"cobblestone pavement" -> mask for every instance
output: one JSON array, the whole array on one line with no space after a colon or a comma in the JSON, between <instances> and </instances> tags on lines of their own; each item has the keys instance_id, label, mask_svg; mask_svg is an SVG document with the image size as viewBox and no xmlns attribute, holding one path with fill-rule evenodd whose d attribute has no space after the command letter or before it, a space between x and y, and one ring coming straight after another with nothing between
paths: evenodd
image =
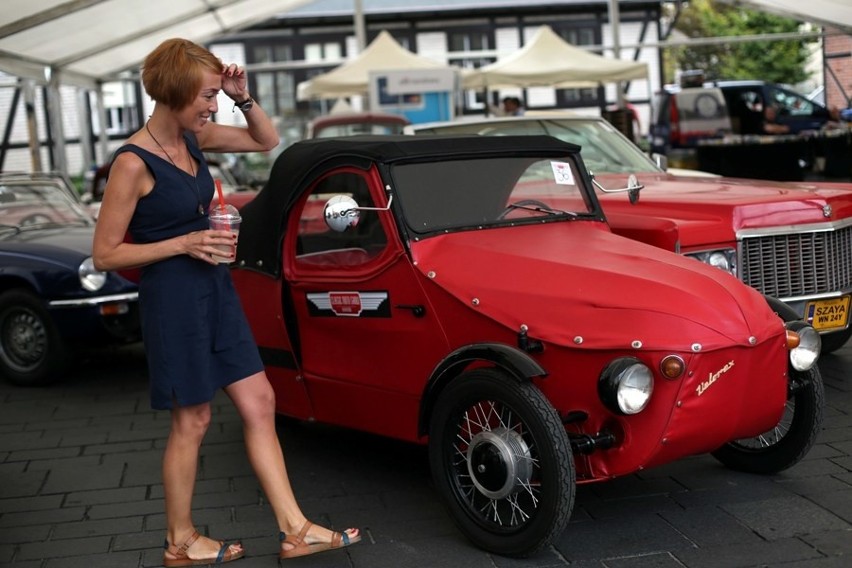
<instances>
[{"instance_id":1,"label":"cobblestone pavement","mask_svg":"<svg viewBox=\"0 0 852 568\"><path fill-rule=\"evenodd\" d=\"M361 526L365 541L348 549L287 561L293 567L415 568L424 567L505 568L557 566L631 568L776 566L827 568L852 566L852 347L848 347L820 362L826 386L827 416L818 443L803 462L778 476L757 476L728 471L709 456L699 456L606 483L579 487L571 524L550 548L524 561L491 555L472 546L456 529L440 505L430 479L426 449L360 433L282 420L279 424L294 488L308 517L333 527ZM159 567L164 528L160 457L168 427L168 414L149 410L144 356L138 347L107 352L78 365L64 382L47 388L23 389L0 383L0 566L19 568ZM225 397L215 400L214 421L204 446L195 501L195 521L201 531L219 538L243 540L249 555L234 566L248 568L276 566L277 546L273 517L246 462L238 418Z\"/></svg>"}]
</instances>

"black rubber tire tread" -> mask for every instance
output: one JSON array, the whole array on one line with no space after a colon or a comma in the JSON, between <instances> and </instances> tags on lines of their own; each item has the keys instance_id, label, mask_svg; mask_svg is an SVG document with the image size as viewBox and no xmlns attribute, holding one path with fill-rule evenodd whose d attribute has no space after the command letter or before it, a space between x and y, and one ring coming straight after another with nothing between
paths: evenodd
<instances>
[{"instance_id":1,"label":"black rubber tire tread","mask_svg":"<svg viewBox=\"0 0 852 568\"><path fill-rule=\"evenodd\" d=\"M803 459L813 445L822 426L825 401L824 387L819 368L815 367L808 371L802 372L794 372L804 384L791 395L795 402L795 406L790 428L780 441L772 446L761 448L753 448L742 445L737 441L732 441L711 454L727 467L740 471L759 474L774 474L791 467Z\"/></svg>"},{"instance_id":2,"label":"black rubber tire tread","mask_svg":"<svg viewBox=\"0 0 852 568\"><path fill-rule=\"evenodd\" d=\"M484 550L504 556L524 557L534 554L546 546L567 527L573 508L575 493L575 469L569 439L556 411L539 389L529 382L516 380L498 369L481 368L466 372L447 386L440 396L430 422L429 458L432 475L441 496L457 526L471 541ZM444 444L456 441L456 425L463 411L477 401L497 401L511 408L533 435L545 479L556 480L543 490L541 503L529 521L519 528L490 531L460 500L454 481L455 476Z\"/></svg>"},{"instance_id":3,"label":"black rubber tire tread","mask_svg":"<svg viewBox=\"0 0 852 568\"><path fill-rule=\"evenodd\" d=\"M68 350L58 333L50 315L40 299L33 293L25 289L16 288L0 294L0 352L0 374L13 384L20 386L39 386L55 381L61 376L66 365L70 358ZM6 352L7 346L1 344L6 338L1 327L5 325L5 319L12 313L23 310L38 318L45 331L47 343L44 357L32 368L27 370L16 368L10 360Z\"/></svg>"},{"instance_id":4,"label":"black rubber tire tread","mask_svg":"<svg viewBox=\"0 0 852 568\"><path fill-rule=\"evenodd\" d=\"M851 327L844 330L821 335L821 354L829 354L843 347L852 336L852 327Z\"/></svg>"}]
</instances>

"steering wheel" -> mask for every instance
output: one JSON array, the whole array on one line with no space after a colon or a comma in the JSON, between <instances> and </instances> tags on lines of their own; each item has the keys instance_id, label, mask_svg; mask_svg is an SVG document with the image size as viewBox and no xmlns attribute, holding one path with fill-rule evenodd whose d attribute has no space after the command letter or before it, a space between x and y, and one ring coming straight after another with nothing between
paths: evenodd
<instances>
[{"instance_id":1,"label":"steering wheel","mask_svg":"<svg viewBox=\"0 0 852 568\"><path fill-rule=\"evenodd\" d=\"M497 219L500 220L504 219L507 215L516 209L527 207L539 207L547 211L553 210L550 206L538 200L532 199L523 199L508 205L503 212L498 215Z\"/></svg>"},{"instance_id":2,"label":"steering wheel","mask_svg":"<svg viewBox=\"0 0 852 568\"><path fill-rule=\"evenodd\" d=\"M33 213L22 218L19 222L20 226L32 225L36 224L49 223L53 222L53 219L47 215L43 213Z\"/></svg>"}]
</instances>

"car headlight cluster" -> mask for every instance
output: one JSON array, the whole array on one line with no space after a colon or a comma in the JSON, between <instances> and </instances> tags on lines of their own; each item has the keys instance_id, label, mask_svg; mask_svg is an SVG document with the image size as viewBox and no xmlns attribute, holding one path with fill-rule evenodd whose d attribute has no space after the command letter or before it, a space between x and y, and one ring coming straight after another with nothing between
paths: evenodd
<instances>
[{"instance_id":1,"label":"car headlight cluster","mask_svg":"<svg viewBox=\"0 0 852 568\"><path fill-rule=\"evenodd\" d=\"M598 393L603 403L612 411L618 414L627 415L637 414L645 408L650 400L653 390L653 374L650 368L634 357L623 357L614 360L604 369L599 378L598 385Z\"/></svg>"},{"instance_id":2,"label":"car headlight cluster","mask_svg":"<svg viewBox=\"0 0 852 568\"><path fill-rule=\"evenodd\" d=\"M78 274L81 285L85 290L92 292L100 290L106 282L107 273L96 270L94 264L92 257L87 257L80 265L78 269Z\"/></svg>"},{"instance_id":3,"label":"car headlight cluster","mask_svg":"<svg viewBox=\"0 0 852 568\"><path fill-rule=\"evenodd\" d=\"M717 250L705 251L693 253L686 253L686 256L690 257L725 271L735 276L737 275L736 256L736 251L733 249L719 249Z\"/></svg>"},{"instance_id":4,"label":"car headlight cluster","mask_svg":"<svg viewBox=\"0 0 852 568\"><path fill-rule=\"evenodd\" d=\"M787 323L789 356L790 362L794 369L798 371L806 371L812 368L816 363L819 357L821 349L821 339L819 334L813 327L802 321L796 320ZM791 338L791 331L793 335Z\"/></svg>"}]
</instances>

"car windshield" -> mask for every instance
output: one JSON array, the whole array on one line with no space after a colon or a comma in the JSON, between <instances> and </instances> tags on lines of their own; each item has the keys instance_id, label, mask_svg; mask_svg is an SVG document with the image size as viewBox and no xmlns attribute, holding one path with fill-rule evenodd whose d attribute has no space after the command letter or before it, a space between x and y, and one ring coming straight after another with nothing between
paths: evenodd
<instances>
[{"instance_id":1,"label":"car windshield","mask_svg":"<svg viewBox=\"0 0 852 568\"><path fill-rule=\"evenodd\" d=\"M573 118L524 117L519 119L450 124L418 129L416 134L474 134L495 136L512 135L548 135L581 146L581 156L587 168L595 174L618 173L661 173L660 169L634 144L621 134L614 126L602 119L586 118Z\"/></svg>"},{"instance_id":2,"label":"car windshield","mask_svg":"<svg viewBox=\"0 0 852 568\"><path fill-rule=\"evenodd\" d=\"M446 161L400 164L392 166L395 192L409 228L419 234L462 229L475 229L492 226L572 219L592 213L594 207L587 195L574 158L566 156L562 158L512 157L450 160Z\"/></svg>"},{"instance_id":3,"label":"car windshield","mask_svg":"<svg viewBox=\"0 0 852 568\"><path fill-rule=\"evenodd\" d=\"M58 186L43 182L31 183L0 183L0 231L11 231L18 232L35 228L58 227L72 225L90 225L94 223L93 219L80 205L76 203Z\"/></svg>"}]
</instances>

